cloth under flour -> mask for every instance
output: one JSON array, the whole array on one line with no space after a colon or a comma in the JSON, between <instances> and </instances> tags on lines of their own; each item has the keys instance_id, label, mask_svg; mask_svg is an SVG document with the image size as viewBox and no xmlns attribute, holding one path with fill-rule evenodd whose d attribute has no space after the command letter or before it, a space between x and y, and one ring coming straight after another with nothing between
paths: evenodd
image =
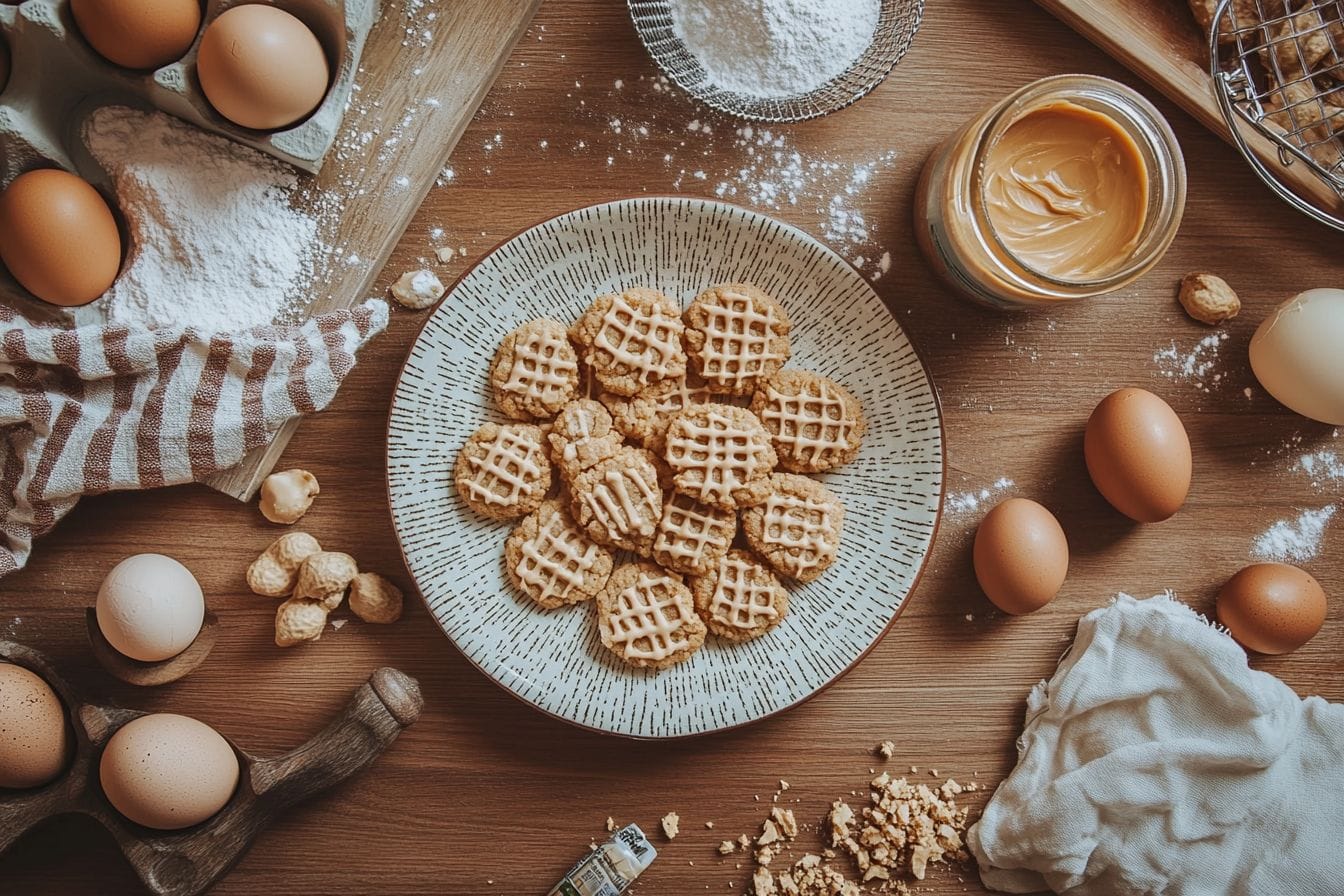
<instances>
[{"instance_id":1,"label":"cloth under flour","mask_svg":"<svg viewBox=\"0 0 1344 896\"><path fill-rule=\"evenodd\" d=\"M86 494L163 486L201 480L238 464L248 452L265 444L286 421L325 408L355 363L356 352L387 326L388 305L373 299L354 309L323 315L293 327L264 327L232 334L118 325L65 328L35 325L0 304L0 577L25 565L35 539L50 530Z\"/></svg>"},{"instance_id":2,"label":"cloth under flour","mask_svg":"<svg viewBox=\"0 0 1344 896\"><path fill-rule=\"evenodd\" d=\"M1083 617L1073 646L1052 678L1031 691L1017 766L996 792L967 838L988 888L1018 893L1049 889L1059 893L1117 896L1340 896L1344 888L1344 707L1313 696L1303 700L1278 678L1248 668L1244 651L1229 637L1169 595L1140 600L1121 594L1111 605Z\"/></svg>"}]
</instances>

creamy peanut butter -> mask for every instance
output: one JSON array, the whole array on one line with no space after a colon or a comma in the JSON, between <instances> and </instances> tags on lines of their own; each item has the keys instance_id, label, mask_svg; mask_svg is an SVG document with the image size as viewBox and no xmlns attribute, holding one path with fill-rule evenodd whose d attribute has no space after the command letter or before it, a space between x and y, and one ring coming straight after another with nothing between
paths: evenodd
<instances>
[{"instance_id":1,"label":"creamy peanut butter","mask_svg":"<svg viewBox=\"0 0 1344 896\"><path fill-rule=\"evenodd\" d=\"M1103 113L1063 100L1032 109L1010 124L985 155L983 177L984 198L991 226L1006 248L1024 264L1048 276L1070 280L1083 280L1104 275L1131 256L1145 227L1149 190L1147 166L1135 141L1115 120Z\"/></svg>"}]
</instances>

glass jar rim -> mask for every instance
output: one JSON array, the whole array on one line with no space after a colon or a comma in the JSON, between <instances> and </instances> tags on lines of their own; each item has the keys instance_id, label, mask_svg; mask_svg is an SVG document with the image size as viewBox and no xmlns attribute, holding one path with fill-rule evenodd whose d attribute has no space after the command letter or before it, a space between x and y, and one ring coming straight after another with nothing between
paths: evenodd
<instances>
[{"instance_id":1,"label":"glass jar rim","mask_svg":"<svg viewBox=\"0 0 1344 896\"><path fill-rule=\"evenodd\" d=\"M1124 284L1152 266L1168 249L1183 215L1186 192L1186 170L1180 144L1166 119L1145 97L1126 85L1107 78L1083 74L1061 74L1040 79L1015 90L994 109L980 129L973 152L971 169L972 207L989 239L1019 270L1053 286L1067 290L1083 290L1090 294L1105 292ZM1139 144L1149 169L1148 200L1151 207L1154 189L1166 197L1158 214L1148 216L1128 263L1100 277L1069 278L1049 273L1025 261L1002 240L989 217L984 175L986 157L1009 127L1030 111L1052 102L1077 102L1087 108L1097 105Z\"/></svg>"}]
</instances>

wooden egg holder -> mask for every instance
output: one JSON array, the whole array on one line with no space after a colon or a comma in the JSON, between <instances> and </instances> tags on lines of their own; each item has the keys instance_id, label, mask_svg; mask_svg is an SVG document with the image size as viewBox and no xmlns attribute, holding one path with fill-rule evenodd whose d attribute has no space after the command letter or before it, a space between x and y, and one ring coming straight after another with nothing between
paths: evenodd
<instances>
[{"instance_id":1,"label":"wooden egg holder","mask_svg":"<svg viewBox=\"0 0 1344 896\"><path fill-rule=\"evenodd\" d=\"M161 832L136 825L119 814L102 793L97 770L102 749L118 728L147 713L92 704L80 699L41 652L0 639L0 659L28 669L45 680L63 701L73 733L74 751L66 770L53 782L33 790L0 790L0 854L36 824L55 816L78 813L93 817L110 832L149 891L159 896L194 896L207 890L235 864L261 830L283 810L337 784L368 766L419 716L423 703L417 681L392 668L380 668L358 688L340 716L306 743L281 758L259 759L233 745L242 767L238 788L226 807L204 823L181 831Z\"/></svg>"},{"instance_id":2,"label":"wooden egg holder","mask_svg":"<svg viewBox=\"0 0 1344 896\"><path fill-rule=\"evenodd\" d=\"M118 105L166 112L208 132L224 136L311 173L317 172L336 138L353 89L355 75L368 35L379 15L381 0L204 0L202 25L184 58L154 71L133 71L116 66L99 55L81 35L67 0L26 0L19 5L0 4L0 39L7 44L11 59L9 79L0 94L0 190L19 174L38 167L57 167L78 174L101 189L117 209L113 184L84 146L82 132L87 117L100 107ZM332 80L323 102L309 118L289 129L273 132L254 131L235 125L214 111L200 88L195 65L204 28L228 8L250 2L267 2L294 14L314 31L331 62ZM78 324L89 322L76 312L60 312L33 297L0 268L0 297L19 301L24 310L39 318L64 317Z\"/></svg>"}]
</instances>

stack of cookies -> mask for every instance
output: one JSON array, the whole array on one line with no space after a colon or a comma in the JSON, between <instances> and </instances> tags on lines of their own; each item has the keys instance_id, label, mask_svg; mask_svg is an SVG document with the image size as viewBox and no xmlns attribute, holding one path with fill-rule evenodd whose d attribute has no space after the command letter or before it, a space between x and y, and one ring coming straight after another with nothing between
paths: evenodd
<instances>
[{"instance_id":1,"label":"stack of cookies","mask_svg":"<svg viewBox=\"0 0 1344 896\"><path fill-rule=\"evenodd\" d=\"M845 508L821 482L807 477L853 460L867 428L860 404L843 386L814 372L784 367L791 354L789 315L775 299L750 284L712 286L697 296L684 314L661 292L642 288L598 297L572 327L546 318L527 322L505 337L489 369L497 408L516 423L486 424L468 439L455 463L455 484L466 505L497 521L522 518L504 544L505 572L518 589L545 609L595 599L602 644L631 666L660 669L684 660L701 647L708 632L735 643L759 637L778 625L790 607L781 579L812 582L836 560Z\"/></svg>"}]
</instances>

